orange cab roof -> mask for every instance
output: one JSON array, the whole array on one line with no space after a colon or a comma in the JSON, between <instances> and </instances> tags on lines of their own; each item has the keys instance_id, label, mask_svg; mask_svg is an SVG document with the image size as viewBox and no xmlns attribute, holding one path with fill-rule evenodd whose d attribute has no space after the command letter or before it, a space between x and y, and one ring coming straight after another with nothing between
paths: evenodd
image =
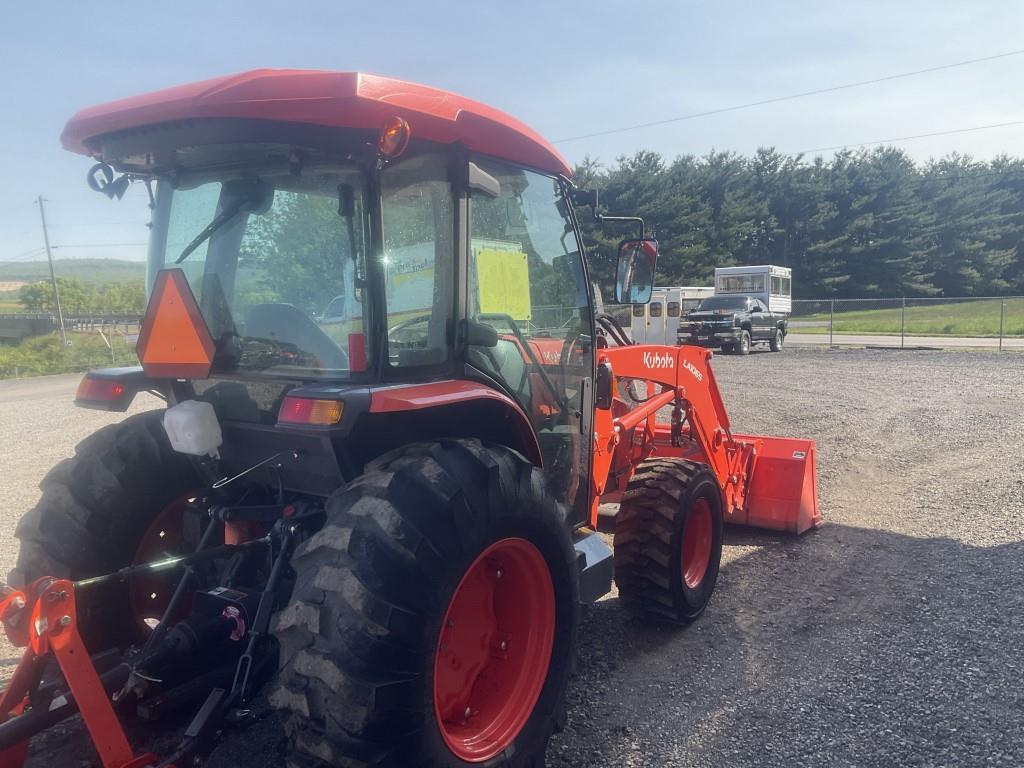
<instances>
[{"instance_id":1,"label":"orange cab roof","mask_svg":"<svg viewBox=\"0 0 1024 768\"><path fill-rule=\"evenodd\" d=\"M200 118L232 118L270 120L343 128L378 130L388 118L398 115L410 122L412 136L446 144L460 142L471 150L548 172L570 176L571 170L559 152L535 131L506 113L458 95L430 87L379 76L353 72L340 72L260 69L166 89L81 110L72 117L60 138L64 147L80 154L97 155L100 147L99 137L146 126Z\"/></svg>"}]
</instances>

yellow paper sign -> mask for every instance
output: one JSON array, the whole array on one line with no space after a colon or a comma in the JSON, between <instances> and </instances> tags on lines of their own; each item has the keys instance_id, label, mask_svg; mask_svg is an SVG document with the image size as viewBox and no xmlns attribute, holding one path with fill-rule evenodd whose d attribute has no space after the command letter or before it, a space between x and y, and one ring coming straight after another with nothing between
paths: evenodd
<instances>
[{"instance_id":1,"label":"yellow paper sign","mask_svg":"<svg viewBox=\"0 0 1024 768\"><path fill-rule=\"evenodd\" d=\"M480 313L485 314L506 314L516 320L530 320L532 316L527 254L520 252L481 249L477 254L476 263Z\"/></svg>"}]
</instances>

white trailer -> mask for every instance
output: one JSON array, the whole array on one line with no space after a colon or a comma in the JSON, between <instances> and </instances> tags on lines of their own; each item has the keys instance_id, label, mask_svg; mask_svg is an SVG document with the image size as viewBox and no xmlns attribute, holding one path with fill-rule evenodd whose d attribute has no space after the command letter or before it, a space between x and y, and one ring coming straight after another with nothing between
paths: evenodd
<instances>
[{"instance_id":1,"label":"white trailer","mask_svg":"<svg viewBox=\"0 0 1024 768\"><path fill-rule=\"evenodd\" d=\"M634 304L632 310L631 336L636 342L646 344L677 345L677 333L681 317L696 308L702 298L714 295L715 291L714 287L681 286L653 288L651 300L648 304Z\"/></svg>"},{"instance_id":2,"label":"white trailer","mask_svg":"<svg viewBox=\"0 0 1024 768\"><path fill-rule=\"evenodd\" d=\"M715 269L715 295L746 295L759 299L773 312L791 314L791 268L771 265L724 267Z\"/></svg>"}]
</instances>

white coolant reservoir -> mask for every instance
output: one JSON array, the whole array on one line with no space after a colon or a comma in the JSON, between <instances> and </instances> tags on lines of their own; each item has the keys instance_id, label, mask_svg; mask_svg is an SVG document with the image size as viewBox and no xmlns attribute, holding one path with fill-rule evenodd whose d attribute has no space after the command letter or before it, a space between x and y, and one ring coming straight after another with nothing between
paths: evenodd
<instances>
[{"instance_id":1,"label":"white coolant reservoir","mask_svg":"<svg viewBox=\"0 0 1024 768\"><path fill-rule=\"evenodd\" d=\"M197 456L219 457L219 448L223 441L221 429L213 407L209 402L186 400L167 409L163 418L163 424L173 449L177 452Z\"/></svg>"}]
</instances>

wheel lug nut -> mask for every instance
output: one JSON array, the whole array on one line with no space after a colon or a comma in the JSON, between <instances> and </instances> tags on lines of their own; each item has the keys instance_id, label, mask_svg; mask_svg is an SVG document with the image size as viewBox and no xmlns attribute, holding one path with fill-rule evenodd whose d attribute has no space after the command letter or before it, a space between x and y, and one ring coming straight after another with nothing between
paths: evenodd
<instances>
[{"instance_id":1,"label":"wheel lug nut","mask_svg":"<svg viewBox=\"0 0 1024 768\"><path fill-rule=\"evenodd\" d=\"M508 648L508 642L504 640L500 642L500 649L505 652Z\"/></svg>"},{"instance_id":2,"label":"wheel lug nut","mask_svg":"<svg viewBox=\"0 0 1024 768\"><path fill-rule=\"evenodd\" d=\"M499 568L496 572L496 578L498 579L502 579L504 575L504 571L503 570Z\"/></svg>"},{"instance_id":3,"label":"wheel lug nut","mask_svg":"<svg viewBox=\"0 0 1024 768\"><path fill-rule=\"evenodd\" d=\"M470 707L466 707L465 712L464 710L464 715L467 720L471 717L472 713L472 711Z\"/></svg>"}]
</instances>

